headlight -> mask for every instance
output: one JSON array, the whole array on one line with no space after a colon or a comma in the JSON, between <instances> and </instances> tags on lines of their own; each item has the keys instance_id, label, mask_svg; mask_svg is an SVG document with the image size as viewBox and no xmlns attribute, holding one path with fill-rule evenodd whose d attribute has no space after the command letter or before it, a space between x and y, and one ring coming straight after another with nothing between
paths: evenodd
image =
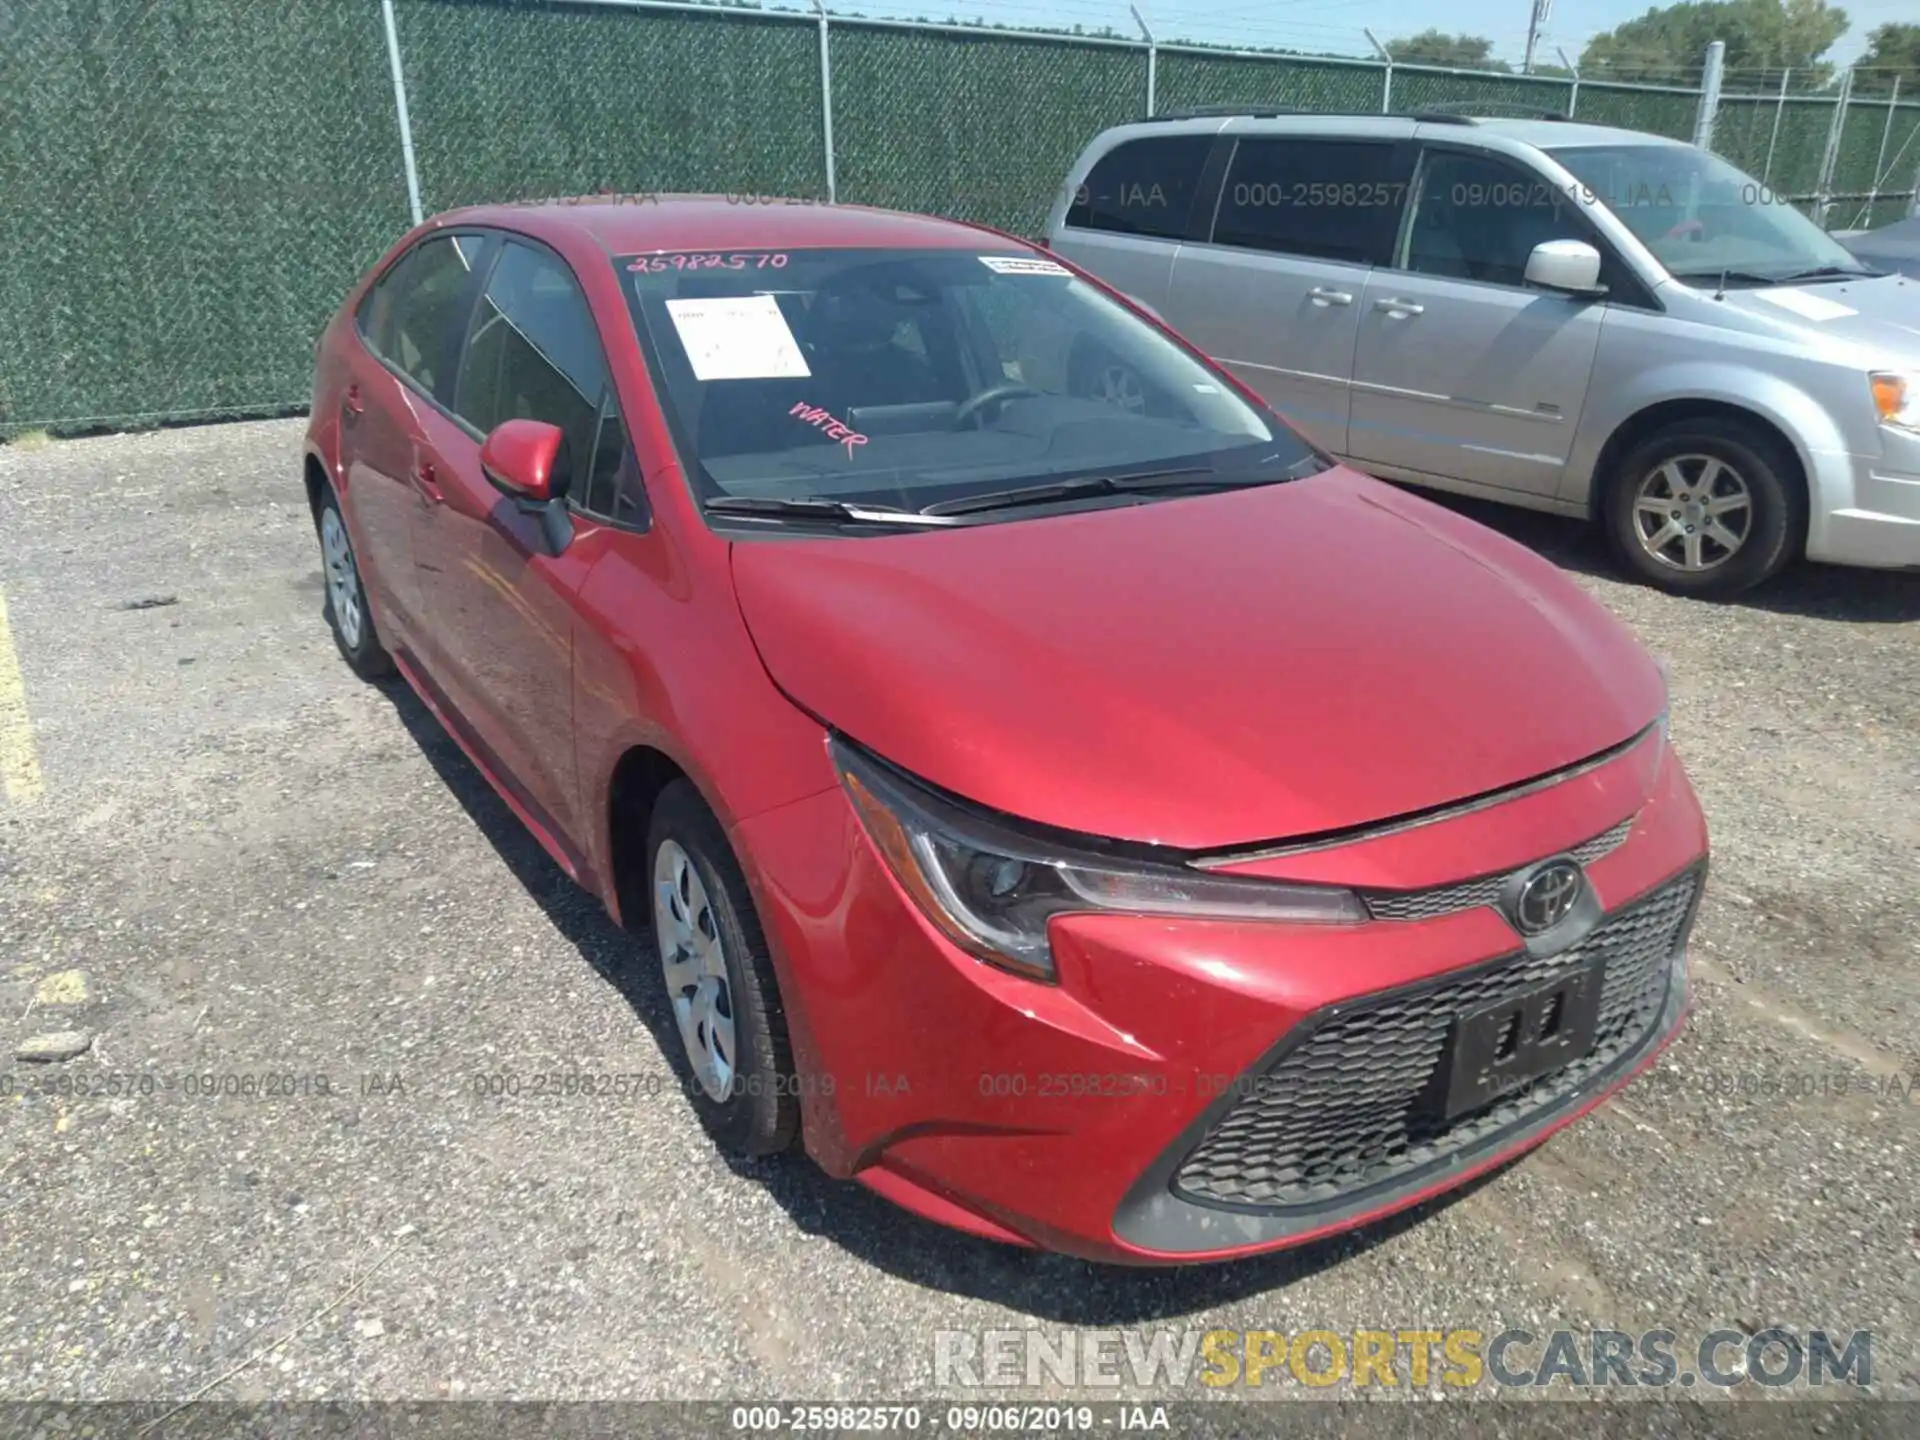
<instances>
[{"instance_id":1,"label":"headlight","mask_svg":"<svg viewBox=\"0 0 1920 1440\"><path fill-rule=\"evenodd\" d=\"M1869 375L1871 394L1880 422L1920 431L1920 383L1914 375L1892 372L1875 372Z\"/></svg>"},{"instance_id":2,"label":"headlight","mask_svg":"<svg viewBox=\"0 0 1920 1440\"><path fill-rule=\"evenodd\" d=\"M1095 911L1306 923L1361 923L1369 917L1357 896L1343 889L1200 875L1181 867L1101 853L1102 841L1064 836L1057 841L936 794L836 737L830 750L853 809L896 877L929 919L959 948L981 960L1030 977L1051 981L1057 978L1046 926L1054 914Z\"/></svg>"}]
</instances>

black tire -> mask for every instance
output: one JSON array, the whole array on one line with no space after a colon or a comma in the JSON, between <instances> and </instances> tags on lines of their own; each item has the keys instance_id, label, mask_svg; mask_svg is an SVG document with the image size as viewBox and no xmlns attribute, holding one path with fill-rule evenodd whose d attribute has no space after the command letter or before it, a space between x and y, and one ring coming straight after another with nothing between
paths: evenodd
<instances>
[{"instance_id":1,"label":"black tire","mask_svg":"<svg viewBox=\"0 0 1920 1440\"><path fill-rule=\"evenodd\" d=\"M791 1148L800 1130L800 1114L791 1051L780 994L761 927L742 871L715 816L690 783L681 779L662 790L653 809L645 853L650 895L658 891L652 880L662 846L671 840L686 853L704 889L725 967L737 1051L732 1082L723 1098L715 1098L700 1081L677 1018L667 1046L684 1088L705 1128L721 1151L740 1156L768 1156ZM661 927L648 912L656 964L663 965Z\"/></svg>"},{"instance_id":2,"label":"black tire","mask_svg":"<svg viewBox=\"0 0 1920 1440\"><path fill-rule=\"evenodd\" d=\"M381 644L342 512L331 486L324 486L315 511L316 533L321 543L325 601L323 613L342 656L357 676L368 681L382 680L395 672L394 662ZM333 568L335 563L328 550L329 525L337 525L340 543L344 548L344 562L358 606L357 625L352 616L342 617L336 606Z\"/></svg>"},{"instance_id":3,"label":"black tire","mask_svg":"<svg viewBox=\"0 0 1920 1440\"><path fill-rule=\"evenodd\" d=\"M1753 425L1732 419L1704 418L1669 424L1638 441L1606 478L1601 512L1610 545L1622 564L1644 582L1674 594L1723 599L1749 590L1774 576L1798 557L1805 538L1807 501L1797 459L1773 436ZM1664 518L1635 508L1644 485L1671 488L1654 476L1664 465L1676 461L1679 473L1691 483L1703 479L1709 458L1731 469L1745 488L1750 505L1746 528L1732 551L1703 535L1700 553L1706 568L1690 569L1656 556L1642 540L1643 524L1657 540ZM1683 561L1687 540L1677 535L1660 548ZM1681 526L1696 518L1689 510L1671 518Z\"/></svg>"}]
</instances>

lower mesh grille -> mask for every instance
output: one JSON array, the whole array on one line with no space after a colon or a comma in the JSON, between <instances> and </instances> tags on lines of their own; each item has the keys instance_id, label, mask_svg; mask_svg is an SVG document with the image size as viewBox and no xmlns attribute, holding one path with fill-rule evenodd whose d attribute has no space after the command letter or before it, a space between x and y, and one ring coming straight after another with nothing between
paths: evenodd
<instances>
[{"instance_id":1,"label":"lower mesh grille","mask_svg":"<svg viewBox=\"0 0 1920 1440\"><path fill-rule=\"evenodd\" d=\"M1689 872L1603 920L1580 945L1547 958L1520 955L1440 984L1387 993L1324 1021L1256 1078L1176 1172L1173 1188L1191 1199L1225 1205L1281 1209L1321 1205L1397 1179L1550 1109L1645 1039L1660 1018L1669 990L1672 957L1700 880ZM1445 1122L1427 1100L1455 1016L1526 994L1596 961L1603 965L1599 1021L1594 1046L1586 1056L1480 1112Z\"/></svg>"}]
</instances>

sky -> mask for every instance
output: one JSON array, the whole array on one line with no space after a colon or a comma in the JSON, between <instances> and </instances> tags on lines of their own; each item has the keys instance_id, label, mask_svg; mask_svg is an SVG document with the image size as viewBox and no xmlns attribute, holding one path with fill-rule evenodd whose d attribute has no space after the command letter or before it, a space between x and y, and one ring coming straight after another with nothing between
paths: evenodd
<instances>
[{"instance_id":1,"label":"sky","mask_svg":"<svg viewBox=\"0 0 1920 1440\"><path fill-rule=\"evenodd\" d=\"M1532 0L1454 0L1441 9L1430 0L1136 0L1161 40L1184 38L1251 45L1273 45L1332 53L1372 54L1363 31L1370 28L1382 41L1412 35L1438 22L1445 31L1483 36L1495 42L1494 55L1519 66L1525 47ZM828 8L908 18L982 20L1010 25L1134 29L1125 0L828 0ZM1537 56L1552 64L1556 45L1576 59L1585 41L1653 8L1649 0L1553 0ZM1881 22L1914 20L1917 0L1857 0L1843 5L1852 23L1849 31L1827 56L1839 64L1855 59L1865 49L1866 35Z\"/></svg>"}]
</instances>

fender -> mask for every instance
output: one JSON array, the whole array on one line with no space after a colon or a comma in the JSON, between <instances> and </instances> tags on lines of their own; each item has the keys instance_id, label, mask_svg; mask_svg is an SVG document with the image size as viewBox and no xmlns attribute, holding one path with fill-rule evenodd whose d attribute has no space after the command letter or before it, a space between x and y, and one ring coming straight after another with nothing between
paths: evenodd
<instances>
[{"instance_id":1,"label":"fender","mask_svg":"<svg viewBox=\"0 0 1920 1440\"><path fill-rule=\"evenodd\" d=\"M1585 505L1592 514L1602 478L1595 471L1605 446L1620 429L1654 406L1691 401L1716 403L1771 423L1792 446L1805 474L1809 502L1808 549L1819 549L1827 513L1851 506L1853 494L1852 460L1843 435L1824 405L1799 385L1742 364L1703 358L1660 364L1631 372L1617 388L1596 387L1568 464L1560 498Z\"/></svg>"}]
</instances>

